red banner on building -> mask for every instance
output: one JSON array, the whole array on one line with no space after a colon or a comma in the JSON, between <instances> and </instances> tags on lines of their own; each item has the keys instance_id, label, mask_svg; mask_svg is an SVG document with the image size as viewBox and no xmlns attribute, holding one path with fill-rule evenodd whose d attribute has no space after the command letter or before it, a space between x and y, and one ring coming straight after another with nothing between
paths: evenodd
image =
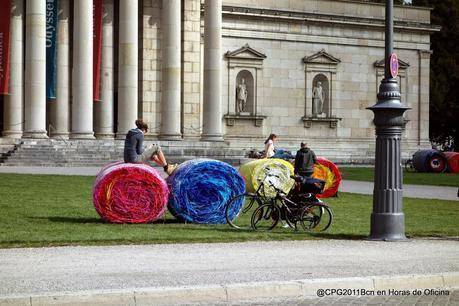
<instances>
[{"instance_id":1,"label":"red banner on building","mask_svg":"<svg viewBox=\"0 0 459 306\"><path fill-rule=\"evenodd\" d=\"M101 63L102 41L102 28L103 0L94 0L93 3L94 28L93 39L93 96L95 101L100 101L100 89L101 67Z\"/></svg>"},{"instance_id":2,"label":"red banner on building","mask_svg":"<svg viewBox=\"0 0 459 306\"><path fill-rule=\"evenodd\" d=\"M10 46L10 24L11 0L0 0L0 94L8 94L9 68Z\"/></svg>"}]
</instances>

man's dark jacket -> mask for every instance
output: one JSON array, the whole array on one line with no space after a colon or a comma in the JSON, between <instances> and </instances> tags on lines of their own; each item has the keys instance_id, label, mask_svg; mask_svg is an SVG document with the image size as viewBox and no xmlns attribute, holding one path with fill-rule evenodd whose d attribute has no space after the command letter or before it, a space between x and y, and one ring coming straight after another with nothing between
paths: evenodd
<instances>
[{"instance_id":1,"label":"man's dark jacket","mask_svg":"<svg viewBox=\"0 0 459 306\"><path fill-rule=\"evenodd\" d=\"M313 173L314 169L313 167L316 162L316 156L314 152L310 149L306 147L297 151L295 159L295 173L299 174L300 175L309 175Z\"/></svg>"},{"instance_id":2,"label":"man's dark jacket","mask_svg":"<svg viewBox=\"0 0 459 306\"><path fill-rule=\"evenodd\" d=\"M130 163L135 162L138 155L142 154L144 150L143 145L144 136L142 131L140 129L136 128L137 129L133 129L129 130L126 136L124 148L124 161L128 163Z\"/></svg>"}]
</instances>

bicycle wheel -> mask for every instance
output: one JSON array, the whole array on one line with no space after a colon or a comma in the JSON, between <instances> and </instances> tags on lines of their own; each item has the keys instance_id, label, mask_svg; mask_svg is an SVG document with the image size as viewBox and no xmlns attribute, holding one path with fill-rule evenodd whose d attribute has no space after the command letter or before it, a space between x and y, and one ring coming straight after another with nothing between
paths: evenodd
<instances>
[{"instance_id":1,"label":"bicycle wheel","mask_svg":"<svg viewBox=\"0 0 459 306\"><path fill-rule=\"evenodd\" d=\"M300 216L300 220L299 221L305 231L324 231L328 229L332 222L333 218L332 213L328 206L319 204L312 204L304 208Z\"/></svg>"},{"instance_id":2,"label":"bicycle wheel","mask_svg":"<svg viewBox=\"0 0 459 306\"><path fill-rule=\"evenodd\" d=\"M415 170L414 166L413 161L414 160L410 159L405 162L405 170L408 172L414 172Z\"/></svg>"},{"instance_id":3,"label":"bicycle wheel","mask_svg":"<svg viewBox=\"0 0 459 306\"><path fill-rule=\"evenodd\" d=\"M264 231L273 229L277 224L280 218L280 211L277 205L269 203L268 204L264 204L260 206L253 212L251 220L252 228L256 230Z\"/></svg>"},{"instance_id":4,"label":"bicycle wheel","mask_svg":"<svg viewBox=\"0 0 459 306\"><path fill-rule=\"evenodd\" d=\"M286 209L284 205L281 210L283 218L290 228L294 229L295 231L298 230L298 223L300 220L302 209L298 207L289 207L289 209Z\"/></svg>"},{"instance_id":5,"label":"bicycle wheel","mask_svg":"<svg viewBox=\"0 0 459 306\"><path fill-rule=\"evenodd\" d=\"M226 206L225 215L227 222L231 227L241 229L251 229L251 216L254 210L262 204L261 199L257 195L253 194L243 193L245 194L238 195L229 200Z\"/></svg>"}]
</instances>

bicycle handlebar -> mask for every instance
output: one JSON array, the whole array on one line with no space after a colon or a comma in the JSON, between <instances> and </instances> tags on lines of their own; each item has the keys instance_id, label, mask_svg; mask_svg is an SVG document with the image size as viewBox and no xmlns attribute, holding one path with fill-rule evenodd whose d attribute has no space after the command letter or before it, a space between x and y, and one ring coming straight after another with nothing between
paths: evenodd
<instances>
[{"instance_id":1,"label":"bicycle handlebar","mask_svg":"<svg viewBox=\"0 0 459 306\"><path fill-rule=\"evenodd\" d=\"M268 181L269 185L279 194L284 194L286 193L282 190L278 188L269 180Z\"/></svg>"}]
</instances>

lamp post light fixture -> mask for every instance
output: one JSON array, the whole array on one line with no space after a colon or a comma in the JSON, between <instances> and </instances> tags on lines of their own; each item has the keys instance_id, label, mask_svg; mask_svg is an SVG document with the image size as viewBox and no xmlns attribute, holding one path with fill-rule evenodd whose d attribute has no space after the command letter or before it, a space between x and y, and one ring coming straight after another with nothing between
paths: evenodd
<instances>
[{"instance_id":1,"label":"lamp post light fixture","mask_svg":"<svg viewBox=\"0 0 459 306\"><path fill-rule=\"evenodd\" d=\"M376 105L366 108L374 112L374 122L376 129L376 143L373 200L373 210L371 216L370 240L380 240L395 241L406 240L405 231L405 217L403 212L402 191L402 173L400 144L402 131L404 129L405 121L402 114L409 109L401 104L399 87L396 79L398 71L398 59L393 50L393 0L386 0L385 23L385 59L384 78L381 82Z\"/></svg>"}]
</instances>

